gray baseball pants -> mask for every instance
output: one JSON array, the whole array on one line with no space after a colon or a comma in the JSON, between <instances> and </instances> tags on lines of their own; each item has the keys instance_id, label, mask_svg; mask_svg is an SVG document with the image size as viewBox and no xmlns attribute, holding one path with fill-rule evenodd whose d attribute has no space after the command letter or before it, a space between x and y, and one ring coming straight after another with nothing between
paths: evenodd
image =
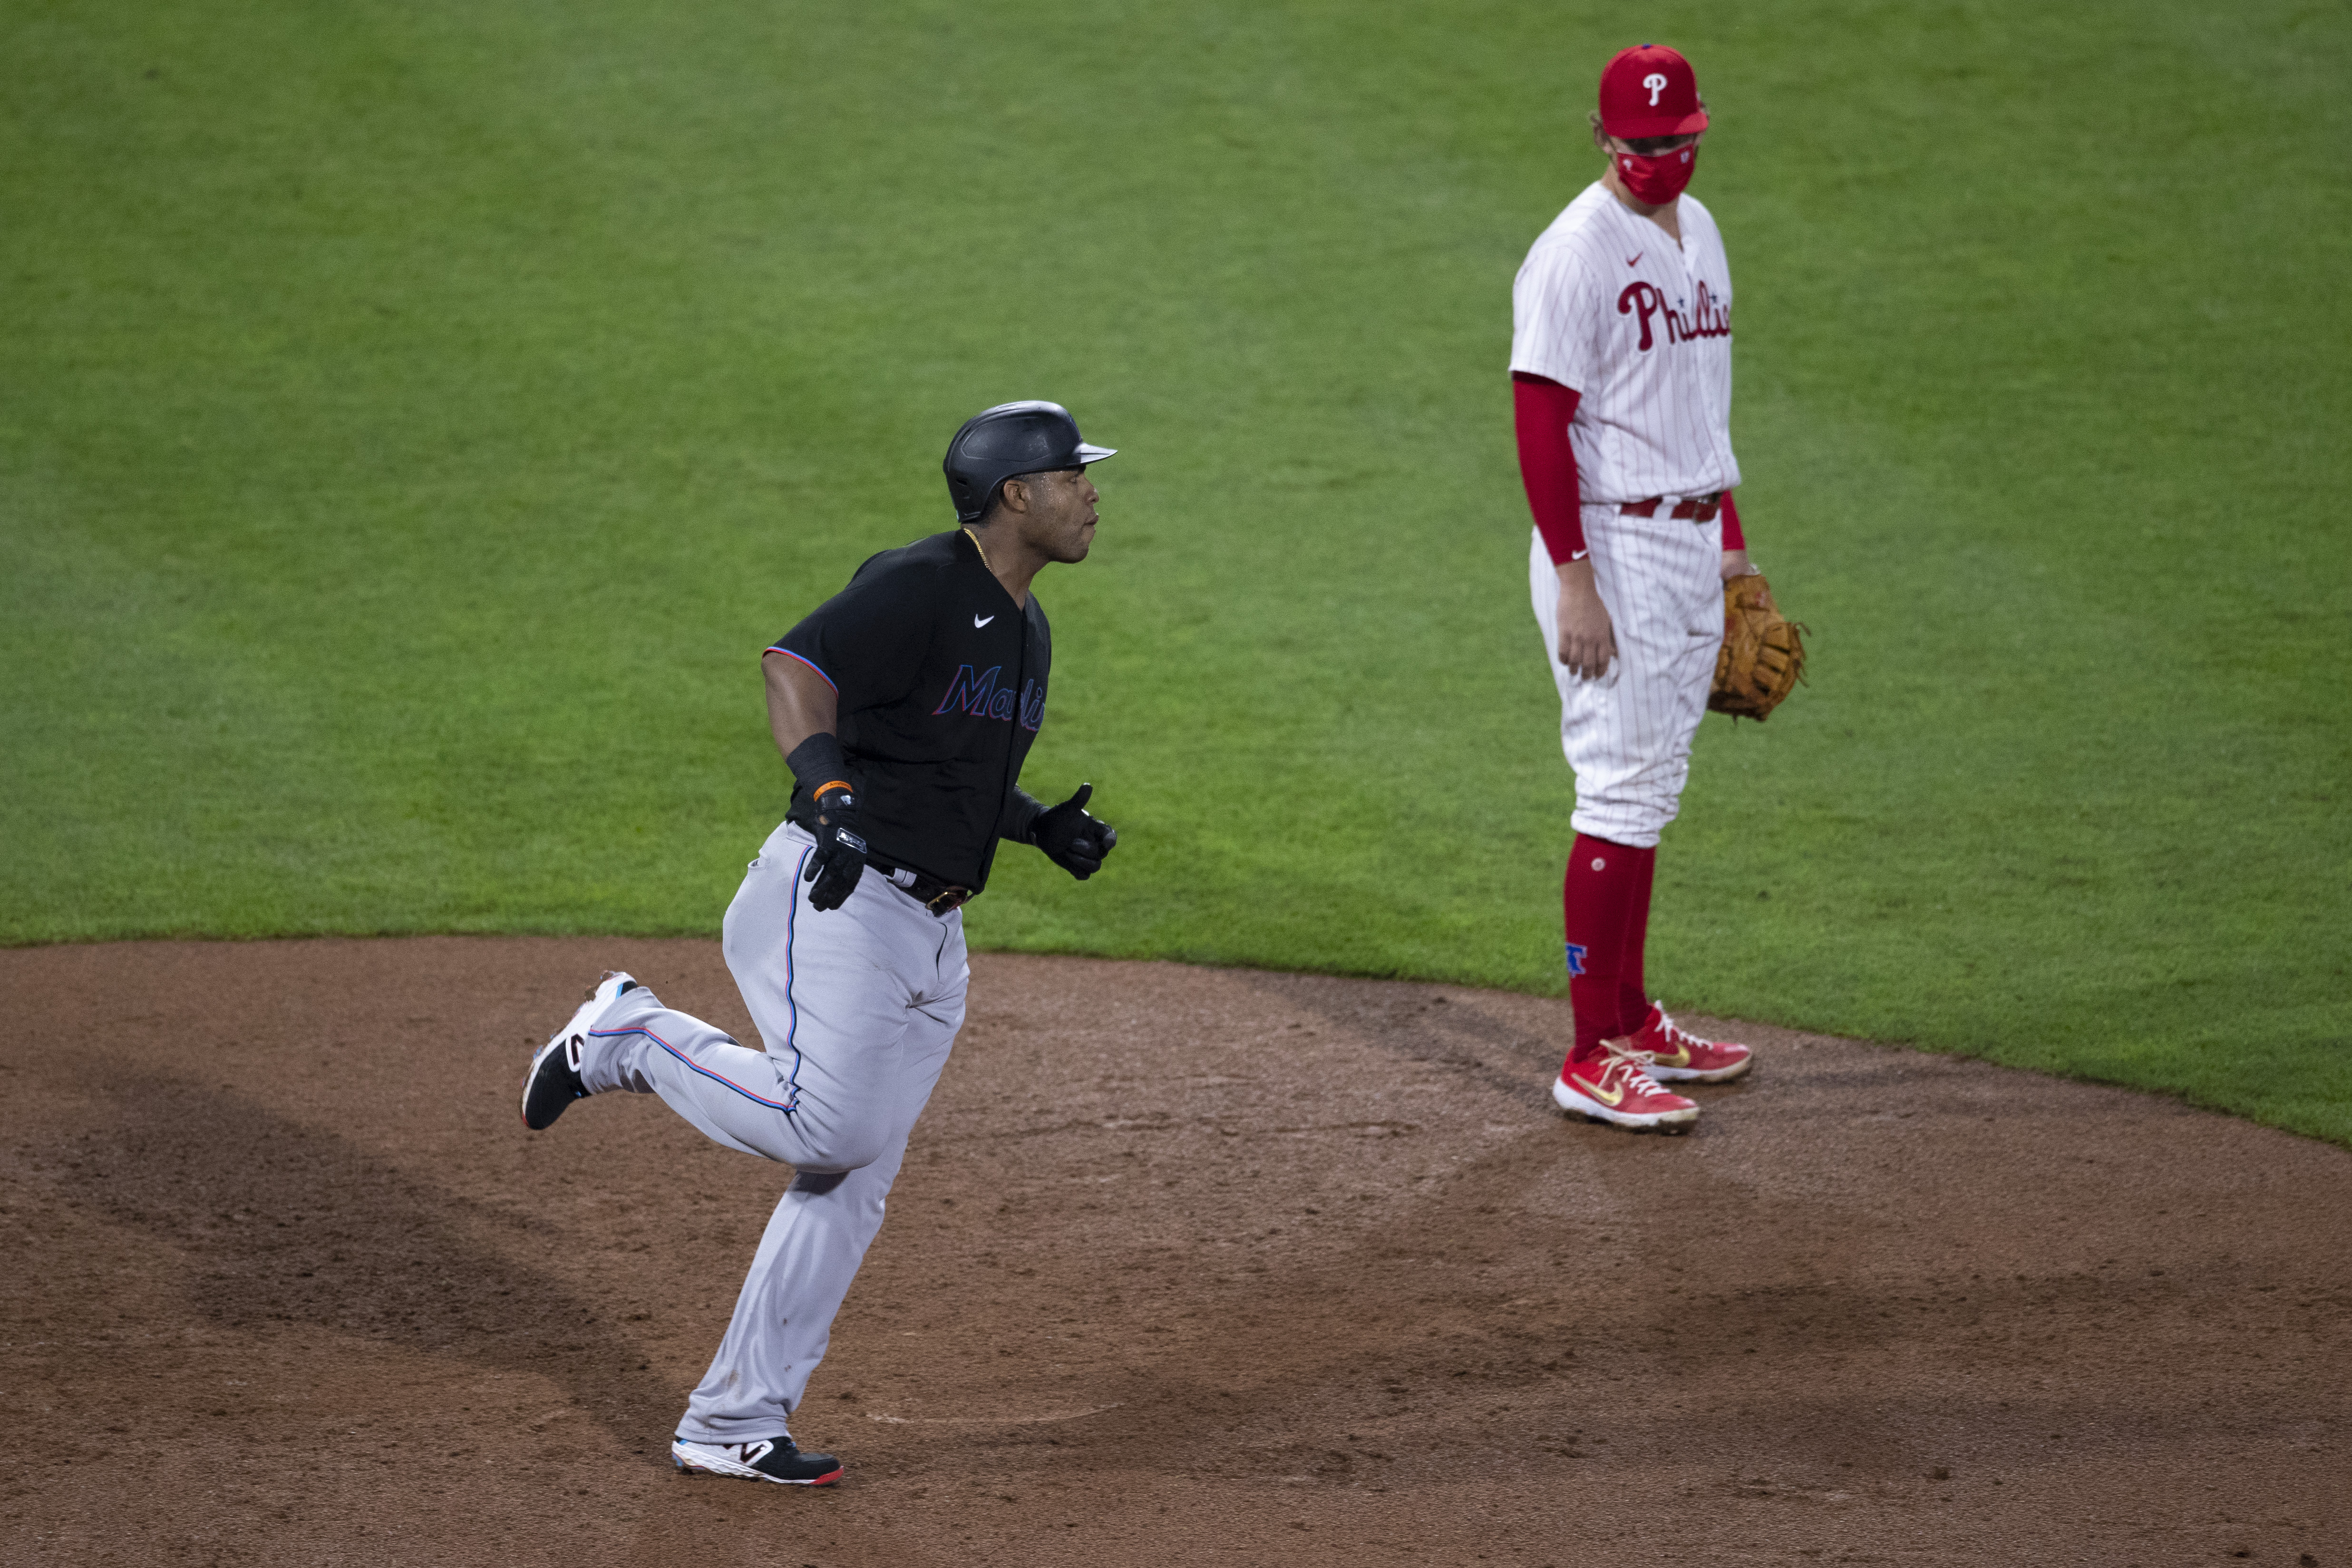
<instances>
[{"instance_id":1,"label":"gray baseball pants","mask_svg":"<svg viewBox=\"0 0 2352 1568\"><path fill-rule=\"evenodd\" d=\"M831 911L812 910L801 873L814 840L789 822L770 836L725 915L723 953L767 1048L750 1049L703 1020L662 1005L647 988L629 991L590 1034L581 1064L587 1089L652 1093L722 1145L793 1165L796 1173L767 1226L713 1363L692 1394L677 1435L688 1441L730 1445L781 1436L829 1342L832 1321L876 1233L914 1125L940 1077L963 1018L968 975L961 910L939 918L870 868L845 904Z\"/></svg>"}]
</instances>

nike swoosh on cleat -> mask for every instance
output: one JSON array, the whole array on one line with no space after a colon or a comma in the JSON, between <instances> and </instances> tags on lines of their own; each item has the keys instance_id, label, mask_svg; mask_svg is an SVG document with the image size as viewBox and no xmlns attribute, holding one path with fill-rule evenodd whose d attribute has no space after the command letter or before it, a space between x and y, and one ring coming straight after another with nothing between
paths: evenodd
<instances>
[{"instance_id":1,"label":"nike swoosh on cleat","mask_svg":"<svg viewBox=\"0 0 2352 1568\"><path fill-rule=\"evenodd\" d=\"M994 615L984 617L975 616L973 623L975 629L983 627L996 618Z\"/></svg>"},{"instance_id":2,"label":"nike swoosh on cleat","mask_svg":"<svg viewBox=\"0 0 2352 1568\"><path fill-rule=\"evenodd\" d=\"M1570 1080L1578 1089L1604 1104L1614 1107L1621 1103L1625 1097L1627 1091L1622 1088L1612 1093L1600 1084L1575 1080Z\"/></svg>"}]
</instances>

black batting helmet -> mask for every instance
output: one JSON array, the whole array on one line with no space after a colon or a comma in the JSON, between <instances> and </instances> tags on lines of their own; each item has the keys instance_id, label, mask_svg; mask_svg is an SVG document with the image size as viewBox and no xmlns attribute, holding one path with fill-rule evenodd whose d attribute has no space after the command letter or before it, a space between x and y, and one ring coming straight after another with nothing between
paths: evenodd
<instances>
[{"instance_id":1,"label":"black batting helmet","mask_svg":"<svg viewBox=\"0 0 2352 1568\"><path fill-rule=\"evenodd\" d=\"M1057 403L1031 400L995 405L966 421L950 441L942 465L960 522L970 523L982 519L1005 479L1030 473L1085 466L1114 455L1115 450L1084 443L1073 416Z\"/></svg>"}]
</instances>

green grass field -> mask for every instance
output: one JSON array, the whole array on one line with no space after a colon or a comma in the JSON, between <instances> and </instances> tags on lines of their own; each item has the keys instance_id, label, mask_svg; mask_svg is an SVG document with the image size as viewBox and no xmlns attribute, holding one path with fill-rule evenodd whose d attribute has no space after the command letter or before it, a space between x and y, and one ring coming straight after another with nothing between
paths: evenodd
<instances>
[{"instance_id":1,"label":"green grass field","mask_svg":"<svg viewBox=\"0 0 2352 1568\"><path fill-rule=\"evenodd\" d=\"M1527 521L1508 439L1508 282L1529 239L1598 171L1582 130L1601 60L1653 37L1690 52L1717 120L1695 189L1725 226L1738 287L1738 440L1754 553L1814 636L1814 682L1764 728L1710 719L1661 868L1652 979L1675 1003L2150 1087L2352 1142L2352 708L2334 667L2352 625L2346 431L2352 428L2352 12L2307 3L1665 5L1636 25L1601 5L937 3L862 7L604 0L390 6L21 0L0 12L0 555L8 581L0 941L408 931L709 932L785 792L758 699L757 652L873 551L950 524L938 456L963 416L1006 397L1057 396L1112 446L1096 557L1040 581L1058 634L1055 700L1025 782L1047 796L1087 777L1124 840L1111 871L1082 889L1023 852L970 917L977 943L1559 988L1556 889L1571 794L1524 586Z\"/></svg>"}]
</instances>

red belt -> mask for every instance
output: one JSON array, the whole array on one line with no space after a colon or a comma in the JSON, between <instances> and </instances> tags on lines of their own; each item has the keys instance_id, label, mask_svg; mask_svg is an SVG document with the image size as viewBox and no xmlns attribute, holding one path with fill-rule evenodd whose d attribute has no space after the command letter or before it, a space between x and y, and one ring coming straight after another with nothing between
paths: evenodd
<instances>
[{"instance_id":1,"label":"red belt","mask_svg":"<svg viewBox=\"0 0 2352 1568\"><path fill-rule=\"evenodd\" d=\"M1702 522L1713 521L1717 516L1723 493L1719 491L1706 496L1685 499L1677 503L1668 514L1672 519ZM1655 516L1664 500L1660 496L1641 501L1622 503L1619 508L1621 515L1650 518Z\"/></svg>"}]
</instances>

